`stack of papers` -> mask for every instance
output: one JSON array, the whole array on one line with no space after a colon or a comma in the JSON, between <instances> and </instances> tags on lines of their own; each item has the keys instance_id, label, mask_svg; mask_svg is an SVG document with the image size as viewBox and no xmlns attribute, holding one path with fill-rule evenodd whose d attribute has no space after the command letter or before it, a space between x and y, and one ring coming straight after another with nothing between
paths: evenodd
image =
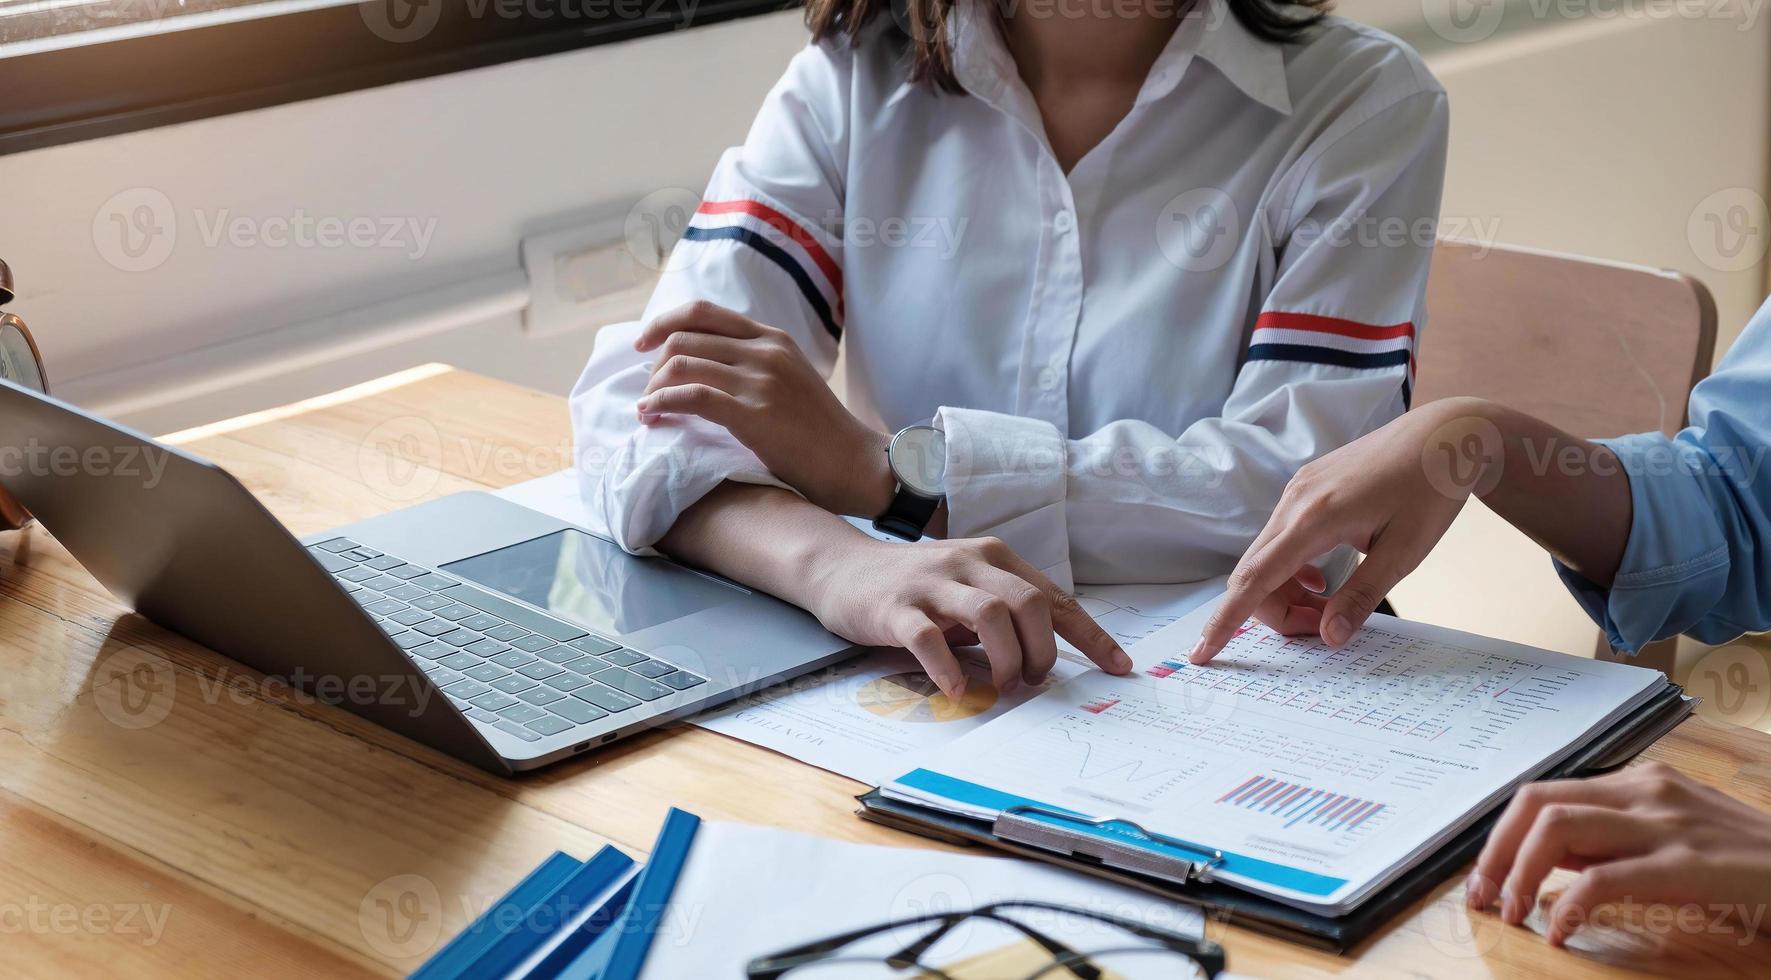
<instances>
[{"instance_id":1,"label":"stack of papers","mask_svg":"<svg viewBox=\"0 0 1771 980\"><path fill-rule=\"evenodd\" d=\"M1487 812L1668 688L1663 674L1629 665L1587 660L1379 615L1346 647L1332 650L1314 638L1288 638L1251 622L1210 666L1194 667L1185 662L1210 610L1202 609L1129 649L1137 668L1130 677L1085 672L927 756L881 790L889 798L971 818L993 819L1009 808L1032 806L1087 817L1134 821L1146 830L1222 853L1213 878L1321 915L1341 915L1401 876Z\"/></svg>"}]
</instances>

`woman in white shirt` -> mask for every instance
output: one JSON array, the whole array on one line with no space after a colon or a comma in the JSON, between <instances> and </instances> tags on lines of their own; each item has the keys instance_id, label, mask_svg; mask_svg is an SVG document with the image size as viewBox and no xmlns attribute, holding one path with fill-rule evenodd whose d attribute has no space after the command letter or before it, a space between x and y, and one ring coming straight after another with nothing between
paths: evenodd
<instances>
[{"instance_id":1,"label":"woman in white shirt","mask_svg":"<svg viewBox=\"0 0 1771 980\"><path fill-rule=\"evenodd\" d=\"M1320 14L1321 0L1119 0L1084 4L1051 0L913 0L894 15L872 0L810 0L813 39L769 96L743 146L727 151L641 322L605 328L572 401L586 499L615 539L633 553L660 550L788 599L856 643L908 647L949 696L965 686L949 644L981 640L999 687L1043 678L1056 656L1053 628L1107 670L1129 669L1129 659L1065 592L1074 582L1186 581L1223 573L1236 562L1300 465L1389 421L1406 409L1444 163L1447 116L1444 92L1413 53L1385 34ZM837 515L871 518L903 538L931 530L946 540L908 549L867 537ZM846 344L847 408L828 389L840 340Z\"/></svg>"}]
</instances>

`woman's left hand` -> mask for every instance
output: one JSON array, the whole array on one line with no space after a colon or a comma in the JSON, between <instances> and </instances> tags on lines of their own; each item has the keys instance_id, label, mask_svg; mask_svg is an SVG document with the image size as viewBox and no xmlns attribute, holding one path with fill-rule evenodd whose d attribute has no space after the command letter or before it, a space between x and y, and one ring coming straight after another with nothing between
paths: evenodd
<instances>
[{"instance_id":1,"label":"woman's left hand","mask_svg":"<svg viewBox=\"0 0 1771 980\"><path fill-rule=\"evenodd\" d=\"M846 409L788 333L703 300L682 306L649 322L635 342L637 351L658 353L647 388L636 407L641 422L649 425L669 415L696 415L725 428L760 459L772 473L814 503L838 515L873 516L889 507L894 485L884 450L890 438L864 424Z\"/></svg>"}]
</instances>

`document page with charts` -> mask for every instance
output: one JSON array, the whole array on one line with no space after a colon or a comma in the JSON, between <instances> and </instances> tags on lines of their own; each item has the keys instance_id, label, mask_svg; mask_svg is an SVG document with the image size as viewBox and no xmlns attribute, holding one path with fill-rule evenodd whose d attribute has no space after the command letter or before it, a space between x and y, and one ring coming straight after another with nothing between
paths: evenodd
<instances>
[{"instance_id":1,"label":"document page with charts","mask_svg":"<svg viewBox=\"0 0 1771 980\"><path fill-rule=\"evenodd\" d=\"M920 766L882 788L887 797L986 820L1016 805L1135 822L1144 829L1223 853L1214 878L1318 913L1343 914L1505 799L1517 785L1542 774L1666 687L1661 673L1629 665L1584 659L1378 615L1344 649L1331 649L1313 637L1285 637L1253 622L1207 667L1185 662L1214 602L1130 648L1135 672L1121 678L1091 669L921 759ZM1123 828L1084 831L1124 840Z\"/></svg>"}]
</instances>

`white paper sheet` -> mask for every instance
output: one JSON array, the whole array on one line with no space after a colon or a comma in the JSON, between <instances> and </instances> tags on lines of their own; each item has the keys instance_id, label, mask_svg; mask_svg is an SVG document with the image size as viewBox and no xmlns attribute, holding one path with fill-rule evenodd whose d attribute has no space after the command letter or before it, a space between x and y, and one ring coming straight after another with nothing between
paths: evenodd
<instances>
[{"instance_id":1,"label":"white paper sheet","mask_svg":"<svg viewBox=\"0 0 1771 980\"><path fill-rule=\"evenodd\" d=\"M839 842L771 828L714 822L702 824L660 924L641 974L643 979L737 977L749 960L852 929L934 913L963 910L1002 900L1032 899L1121 916L1187 936L1199 936L1204 921L1199 911L1132 889L1029 861ZM1108 926L1079 927L1075 920L1052 917L1035 920L1036 927L1076 950L1112 948L1126 943L1124 931ZM936 964L971 958L1004 944L1005 932L985 924L962 927L931 951ZM877 943L855 949L887 953Z\"/></svg>"},{"instance_id":2,"label":"white paper sheet","mask_svg":"<svg viewBox=\"0 0 1771 980\"><path fill-rule=\"evenodd\" d=\"M1003 697L991 683L988 665L976 652L959 654L968 677L968 692L955 707L928 679L913 656L901 649L871 650L829 668L762 691L693 718L696 725L782 753L806 763L876 786L902 773L921 752L944 745L1021 704L1042 690L1022 687ZM1082 668L1061 659L1046 686L1080 672Z\"/></svg>"},{"instance_id":3,"label":"white paper sheet","mask_svg":"<svg viewBox=\"0 0 1771 980\"><path fill-rule=\"evenodd\" d=\"M1079 585L1075 594L1081 606L1127 650L1175 622L1224 592L1227 576L1213 579L1193 583L1163 584ZM1076 649L1060 639L1060 647L1080 656Z\"/></svg>"},{"instance_id":4,"label":"white paper sheet","mask_svg":"<svg viewBox=\"0 0 1771 980\"><path fill-rule=\"evenodd\" d=\"M1627 665L1587 660L1379 616L1350 645L1336 652L1313 638L1287 638L1251 624L1206 668L1184 663L1209 610L1203 608L1131 649L1138 670L1127 679L1087 672L923 759L920 768L888 786L887 795L987 817L1014 802L1031 801L1096 816L1132 819L1152 830L1223 851L1231 858L1218 877L1307 908L1344 910L1492 805L1517 781L1538 773L1663 685L1659 673Z\"/></svg>"},{"instance_id":5,"label":"white paper sheet","mask_svg":"<svg viewBox=\"0 0 1771 980\"><path fill-rule=\"evenodd\" d=\"M969 678L968 693L957 710L936 690L914 658L903 650L874 650L828 669L769 689L693 719L696 725L777 751L813 765L875 786L905 772L921 754L948 744L1022 704L1053 684L1092 668L1067 644L1059 643L1076 662L1061 659L1044 689L1019 689L1006 696L998 696L981 652L961 653ZM1176 586L1112 586L1079 588L1079 601L1128 647L1155 629L1172 622L1219 591L1220 582Z\"/></svg>"}]
</instances>

